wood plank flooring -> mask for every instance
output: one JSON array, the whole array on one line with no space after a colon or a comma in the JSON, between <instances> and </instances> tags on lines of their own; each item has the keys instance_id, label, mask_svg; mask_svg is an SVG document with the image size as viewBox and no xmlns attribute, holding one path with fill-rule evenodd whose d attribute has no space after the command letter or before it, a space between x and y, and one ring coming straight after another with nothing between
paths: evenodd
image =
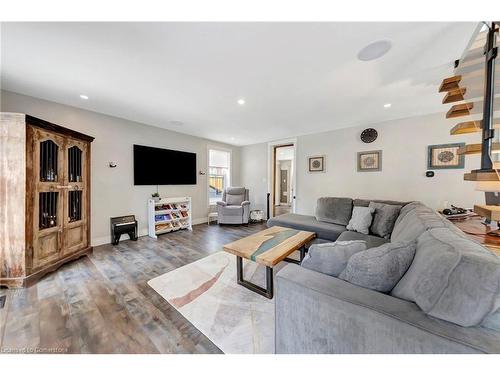
<instances>
[{"instance_id":1,"label":"wood plank flooring","mask_svg":"<svg viewBox=\"0 0 500 375\"><path fill-rule=\"evenodd\" d=\"M193 232L181 231L160 236L158 240L143 236L136 242L122 240L118 246L104 245L96 247L92 255L72 262L45 277L31 288L14 290L0 289L0 296L6 295L5 307L0 310L0 353L32 352L55 353L222 353L219 349L151 288L146 284L150 279L221 250L223 245L250 234L265 229L265 224L252 224L248 226L224 226L200 224L193 227Z\"/></svg>"}]
</instances>

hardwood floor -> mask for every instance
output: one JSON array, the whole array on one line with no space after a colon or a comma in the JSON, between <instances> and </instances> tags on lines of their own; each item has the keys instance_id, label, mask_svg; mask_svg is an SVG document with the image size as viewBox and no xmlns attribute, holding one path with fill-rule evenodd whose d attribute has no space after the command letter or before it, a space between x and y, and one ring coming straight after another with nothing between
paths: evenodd
<instances>
[{"instance_id":1,"label":"hardwood floor","mask_svg":"<svg viewBox=\"0 0 500 375\"><path fill-rule=\"evenodd\" d=\"M47 276L30 288L13 290L1 289L0 296L6 295L5 307L0 310L0 353L30 352L81 353L222 353L219 349L153 290L147 285L147 281L157 276L221 250L224 244L264 229L266 224L252 224L248 226L222 226L201 224L193 227L193 232L181 231L161 236L156 240L143 236L136 242L122 240L118 246L104 245L94 248L93 254L70 263Z\"/></svg>"}]
</instances>

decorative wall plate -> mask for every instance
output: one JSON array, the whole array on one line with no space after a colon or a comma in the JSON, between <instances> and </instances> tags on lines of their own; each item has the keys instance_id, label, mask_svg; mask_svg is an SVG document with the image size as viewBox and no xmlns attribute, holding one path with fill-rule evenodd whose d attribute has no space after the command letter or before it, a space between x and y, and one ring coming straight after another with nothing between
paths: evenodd
<instances>
[{"instance_id":1,"label":"decorative wall plate","mask_svg":"<svg viewBox=\"0 0 500 375\"><path fill-rule=\"evenodd\" d=\"M373 128L368 128L364 130L363 130L360 136L361 141L365 143L370 143L374 142L377 138L378 136L378 132Z\"/></svg>"}]
</instances>

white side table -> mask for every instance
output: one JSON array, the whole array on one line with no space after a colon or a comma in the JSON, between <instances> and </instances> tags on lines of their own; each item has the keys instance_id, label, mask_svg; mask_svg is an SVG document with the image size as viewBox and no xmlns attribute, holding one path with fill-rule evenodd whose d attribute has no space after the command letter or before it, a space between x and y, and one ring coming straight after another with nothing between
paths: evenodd
<instances>
[{"instance_id":1,"label":"white side table","mask_svg":"<svg viewBox=\"0 0 500 375\"><path fill-rule=\"evenodd\" d=\"M211 212L207 214L209 215L208 216L207 225L210 225L210 222L213 220L217 221L218 217L218 213L216 212Z\"/></svg>"}]
</instances>

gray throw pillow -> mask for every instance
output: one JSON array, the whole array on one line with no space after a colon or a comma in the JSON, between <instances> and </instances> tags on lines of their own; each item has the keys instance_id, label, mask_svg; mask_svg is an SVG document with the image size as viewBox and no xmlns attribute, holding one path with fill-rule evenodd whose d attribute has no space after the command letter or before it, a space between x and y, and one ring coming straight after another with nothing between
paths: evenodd
<instances>
[{"instance_id":1,"label":"gray throw pillow","mask_svg":"<svg viewBox=\"0 0 500 375\"><path fill-rule=\"evenodd\" d=\"M374 208L366 207L358 207L353 208L352 216L346 228L347 230L354 231L365 234L369 234L369 229L372 223L373 218L373 214L376 210Z\"/></svg>"},{"instance_id":2,"label":"gray throw pillow","mask_svg":"<svg viewBox=\"0 0 500 375\"><path fill-rule=\"evenodd\" d=\"M401 210L402 206L392 205L374 202L370 202L369 207L374 208L375 212L372 224L370 229L372 233L379 236L387 239L390 238L394 225L399 214Z\"/></svg>"},{"instance_id":3,"label":"gray throw pillow","mask_svg":"<svg viewBox=\"0 0 500 375\"><path fill-rule=\"evenodd\" d=\"M352 199L350 198L322 197L317 200L317 204L316 209L315 216L318 221L326 222L346 226L351 218L352 210Z\"/></svg>"},{"instance_id":4,"label":"gray throw pillow","mask_svg":"<svg viewBox=\"0 0 500 375\"><path fill-rule=\"evenodd\" d=\"M381 292L388 292L394 288L410 266L414 256L416 246L414 242L409 242L405 243L389 243L354 254L349 260L345 269L338 277L350 283Z\"/></svg>"},{"instance_id":5,"label":"gray throw pillow","mask_svg":"<svg viewBox=\"0 0 500 375\"><path fill-rule=\"evenodd\" d=\"M350 257L354 254L366 250L366 242L361 240L354 240L352 241L338 241L330 243L318 244L312 245L302 262L301 265L306 268L336 277L343 271Z\"/></svg>"}]
</instances>

